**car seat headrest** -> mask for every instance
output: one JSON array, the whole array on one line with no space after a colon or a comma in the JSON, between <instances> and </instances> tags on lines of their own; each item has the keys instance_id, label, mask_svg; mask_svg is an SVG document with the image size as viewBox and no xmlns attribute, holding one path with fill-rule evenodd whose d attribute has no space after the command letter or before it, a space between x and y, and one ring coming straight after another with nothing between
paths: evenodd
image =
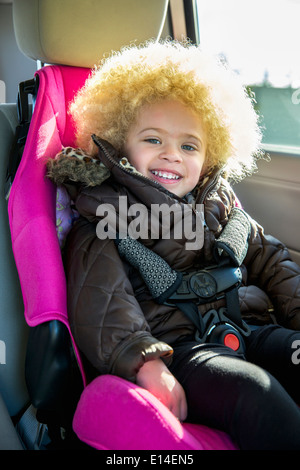
<instances>
[{"instance_id":1,"label":"car seat headrest","mask_svg":"<svg viewBox=\"0 0 300 470\"><path fill-rule=\"evenodd\" d=\"M166 19L169 0L63 0L13 0L13 17L16 40L19 48L26 56L44 63L66 65L91 68L98 63L104 55L108 55L113 50L118 50L123 46L134 42L138 44L153 38L159 38Z\"/></svg>"}]
</instances>

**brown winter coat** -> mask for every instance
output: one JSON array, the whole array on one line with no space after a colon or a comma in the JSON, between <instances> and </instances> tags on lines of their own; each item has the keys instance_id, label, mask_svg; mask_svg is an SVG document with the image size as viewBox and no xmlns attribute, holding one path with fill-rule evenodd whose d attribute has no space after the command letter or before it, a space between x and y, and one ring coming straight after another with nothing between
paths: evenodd
<instances>
[{"instance_id":1,"label":"brown winter coat","mask_svg":"<svg viewBox=\"0 0 300 470\"><path fill-rule=\"evenodd\" d=\"M77 209L81 216L73 228L68 238L66 254L66 269L68 281L68 305L71 328L78 346L97 374L110 373L132 380L144 362L156 357L171 356L174 342L194 332L195 327L179 309L156 303L136 270L119 256L114 240L110 239L100 240L95 233L99 218L96 214L98 206L105 203L114 205L117 211L119 207L119 196L127 196L128 207L135 203L142 203L150 209L150 204L187 204L184 200L173 195L154 182L121 166L113 149L106 142L104 150L99 149L99 159L105 164L106 170L97 160L91 161L87 157L80 161L64 152L55 162L50 171L51 178L58 183L64 182L71 189ZM300 269L291 259L286 247L272 236L267 236L256 222L251 219L251 232L248 251L242 266L243 280L239 291L240 305L243 318L257 324L272 323L270 313L280 325L300 330ZM204 203L206 228L203 248L195 251L185 249L185 239L144 239L143 243L166 260L174 270L187 271L213 263L213 244L228 221L228 217L236 201L235 194L225 179L217 171L196 191L196 203ZM202 313L225 304L223 300L200 307ZM83 183L78 192L78 183Z\"/></svg>"}]
</instances>

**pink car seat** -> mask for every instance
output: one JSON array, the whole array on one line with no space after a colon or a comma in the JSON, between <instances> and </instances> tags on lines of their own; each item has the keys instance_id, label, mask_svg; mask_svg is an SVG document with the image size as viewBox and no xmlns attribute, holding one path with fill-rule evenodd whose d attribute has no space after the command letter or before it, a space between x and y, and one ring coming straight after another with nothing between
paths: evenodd
<instances>
[{"instance_id":1,"label":"pink car seat","mask_svg":"<svg viewBox=\"0 0 300 470\"><path fill-rule=\"evenodd\" d=\"M85 387L85 378L80 356L69 329L66 298L66 284L57 230L56 202L57 194L56 188L45 177L45 162L46 158L55 156L62 146L75 145L73 127L67 112L68 103L78 88L83 85L89 73L89 69L64 66L47 66L36 72L39 80L38 94L23 156L11 190L8 204L13 250L19 274L24 302L26 322L32 327L56 320L65 325L72 340ZM148 392L117 377L107 375L100 377L84 388L75 413L73 424L75 432L81 440L98 449L170 449L174 450L207 449L233 449L234 445L225 434L205 427L179 423L169 410Z\"/></svg>"},{"instance_id":2,"label":"pink car seat","mask_svg":"<svg viewBox=\"0 0 300 470\"><path fill-rule=\"evenodd\" d=\"M67 203L64 207L57 199L57 189L45 176L45 160L55 156L62 146L74 146L74 130L67 112L69 102L77 91L84 83L90 72L90 67L52 65L41 68L36 74L38 90L33 114L22 159L11 188L8 207L13 251L20 280L27 324L33 329L28 347L26 371L28 388L33 403L40 411L40 421L48 423L49 413L54 421L58 417L52 411L63 394L70 402L70 389L65 384L70 378L70 363L75 364L80 373L79 387L74 399L74 410L72 407L73 429L79 440L96 449L117 450L190 450L213 449L236 449L235 445L225 433L202 426L179 422L169 410L147 391L120 378L109 375L100 376L91 383L86 383L83 364L69 327L67 309L66 280L64 272L57 227L58 216L68 222L73 218Z\"/></svg>"}]
</instances>

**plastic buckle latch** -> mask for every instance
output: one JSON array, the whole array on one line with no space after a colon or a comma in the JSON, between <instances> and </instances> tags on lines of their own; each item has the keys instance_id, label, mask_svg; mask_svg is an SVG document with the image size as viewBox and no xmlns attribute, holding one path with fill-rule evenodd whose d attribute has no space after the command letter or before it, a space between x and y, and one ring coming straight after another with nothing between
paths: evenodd
<instances>
[{"instance_id":1,"label":"plastic buckle latch","mask_svg":"<svg viewBox=\"0 0 300 470\"><path fill-rule=\"evenodd\" d=\"M242 277L241 270L237 267L226 266L222 267L212 267L190 273L184 274L181 285L177 289L167 300L168 305L184 301L194 301L198 304L202 304L216 299L223 298L226 292L231 289L240 285Z\"/></svg>"},{"instance_id":2,"label":"plastic buckle latch","mask_svg":"<svg viewBox=\"0 0 300 470\"><path fill-rule=\"evenodd\" d=\"M38 87L38 77L22 82L19 85L17 99L17 111L19 124L16 128L16 135L11 149L4 188L4 192L6 201L10 198L9 197L13 181L18 167L20 163L26 141L30 123L32 107L29 103L28 95L31 94L34 102Z\"/></svg>"}]
</instances>

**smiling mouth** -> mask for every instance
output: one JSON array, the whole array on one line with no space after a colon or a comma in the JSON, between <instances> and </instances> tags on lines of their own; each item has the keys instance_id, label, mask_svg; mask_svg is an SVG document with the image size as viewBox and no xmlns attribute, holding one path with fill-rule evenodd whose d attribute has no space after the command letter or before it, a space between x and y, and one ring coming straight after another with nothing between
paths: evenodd
<instances>
[{"instance_id":1,"label":"smiling mouth","mask_svg":"<svg viewBox=\"0 0 300 470\"><path fill-rule=\"evenodd\" d=\"M182 177L179 175L171 172L160 170L151 170L152 176L153 174L155 178L161 181L166 181L170 182L172 181L174 182L180 180Z\"/></svg>"}]
</instances>

